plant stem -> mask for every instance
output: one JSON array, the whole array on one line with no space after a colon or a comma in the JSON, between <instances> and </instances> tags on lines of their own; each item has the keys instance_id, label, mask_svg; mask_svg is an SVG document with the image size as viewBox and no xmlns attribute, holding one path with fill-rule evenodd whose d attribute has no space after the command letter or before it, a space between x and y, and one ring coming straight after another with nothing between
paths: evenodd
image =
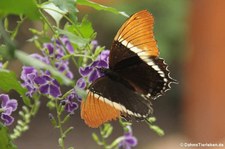
<instances>
[{"instance_id":1,"label":"plant stem","mask_svg":"<svg viewBox=\"0 0 225 149\"><path fill-rule=\"evenodd\" d=\"M55 99L56 108L57 112L57 122L58 124L57 128L58 128L60 133L60 137L59 140L60 138L59 146L63 149L65 149L65 145L64 140L65 138L63 129L62 125L61 114L61 108L59 104L58 106L58 99Z\"/></svg>"},{"instance_id":2,"label":"plant stem","mask_svg":"<svg viewBox=\"0 0 225 149\"><path fill-rule=\"evenodd\" d=\"M104 148L104 149L108 149L107 146L106 140L105 139L102 134L102 130L103 132L102 127L98 128L100 129L101 139L102 144Z\"/></svg>"}]
</instances>

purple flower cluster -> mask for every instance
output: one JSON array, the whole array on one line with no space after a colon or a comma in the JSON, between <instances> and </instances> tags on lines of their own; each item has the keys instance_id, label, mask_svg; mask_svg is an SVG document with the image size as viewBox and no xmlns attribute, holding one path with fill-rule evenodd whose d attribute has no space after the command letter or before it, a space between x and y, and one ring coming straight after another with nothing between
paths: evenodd
<instances>
[{"instance_id":1,"label":"purple flower cluster","mask_svg":"<svg viewBox=\"0 0 225 149\"><path fill-rule=\"evenodd\" d=\"M90 83L94 81L96 79L103 75L99 70L99 68L106 67L104 68L108 68L108 62L109 54L109 50L105 50L101 52L101 53L94 62L91 63L91 65L83 68L81 67L79 70L79 71L82 76L81 78L77 80L76 85L76 87L81 89L85 89L86 85L86 83L85 79L89 79L88 80ZM63 101L62 99L62 103L65 107L65 110L70 113L73 114L76 109L78 108L78 104L77 103L74 99L77 99L79 103L82 100L76 92L74 89ZM97 41L92 41L91 46L93 51L95 51L97 47L98 44Z\"/></svg>"},{"instance_id":2,"label":"purple flower cluster","mask_svg":"<svg viewBox=\"0 0 225 149\"><path fill-rule=\"evenodd\" d=\"M109 55L110 51L108 50L103 50L99 56L98 56L96 60L92 62L89 66L83 67L82 66L79 70L79 72L83 78L87 78L88 82L91 83L98 78L104 75L105 74L102 74L99 68L108 68L109 66Z\"/></svg>"},{"instance_id":3,"label":"purple flower cluster","mask_svg":"<svg viewBox=\"0 0 225 149\"><path fill-rule=\"evenodd\" d=\"M124 133L123 140L119 143L118 148L121 149L131 149L131 148L136 146L137 144L137 138L133 136L131 127L130 126L126 126L127 131Z\"/></svg>"},{"instance_id":4,"label":"purple flower cluster","mask_svg":"<svg viewBox=\"0 0 225 149\"><path fill-rule=\"evenodd\" d=\"M52 42L50 43L45 43L44 45L43 52L44 56L48 59L49 62L54 62L56 68L61 72L67 76L68 78L73 79L73 75L69 68L69 62L68 60L64 60L61 58L67 54L71 54L74 53L74 50L71 44L66 36L64 36L59 39L61 40L52 40Z\"/></svg>"},{"instance_id":5,"label":"purple flower cluster","mask_svg":"<svg viewBox=\"0 0 225 149\"><path fill-rule=\"evenodd\" d=\"M79 100L80 102L81 99L80 98L75 91L74 89L64 100L62 100L61 104L65 106L65 109L68 113L73 114L76 109L78 109L78 105L77 102L74 101L75 98Z\"/></svg>"},{"instance_id":6,"label":"purple flower cluster","mask_svg":"<svg viewBox=\"0 0 225 149\"><path fill-rule=\"evenodd\" d=\"M27 96L31 97L34 93L39 92L46 95L50 95L55 98L61 96L61 93L59 84L56 80L51 77L51 73L49 71L37 70L33 67L29 66L23 66L21 76L21 78L24 82L21 84L28 89ZM59 39L61 40L53 40L49 43L45 43L42 51L44 56L42 56L38 54L31 54L30 56L39 60L47 64L51 65L51 64L55 66L58 70L59 71L66 75L68 78L72 79L73 75L69 68L69 61L67 60L63 60L62 57L66 55L68 53L73 53L74 51L73 47L72 46L67 37L64 36Z\"/></svg>"},{"instance_id":7,"label":"purple flower cluster","mask_svg":"<svg viewBox=\"0 0 225 149\"><path fill-rule=\"evenodd\" d=\"M0 64L0 69L1 69L3 65L1 61Z\"/></svg>"},{"instance_id":8,"label":"purple flower cluster","mask_svg":"<svg viewBox=\"0 0 225 149\"><path fill-rule=\"evenodd\" d=\"M17 100L13 99L10 99L8 95L4 94L0 94L0 101L1 105L0 112L1 118L4 122L4 125L8 125L7 126L12 124L14 120L15 119L11 116L12 112L16 110L18 105Z\"/></svg>"},{"instance_id":9,"label":"purple flower cluster","mask_svg":"<svg viewBox=\"0 0 225 149\"><path fill-rule=\"evenodd\" d=\"M69 113L73 114L76 109L78 109L78 105L76 101L73 99L77 99L78 102L81 102L82 98L79 96L75 90L75 89L63 100L61 101L62 105L65 105L65 110ZM81 78L77 81L76 86L77 88L84 89L86 85L84 80L82 79L84 78Z\"/></svg>"},{"instance_id":10,"label":"purple flower cluster","mask_svg":"<svg viewBox=\"0 0 225 149\"><path fill-rule=\"evenodd\" d=\"M60 88L58 82L54 79L52 78L50 73L47 71L37 71L34 67L30 66L24 66L23 65L21 74L21 78L24 82L23 81L22 86L26 87L28 91L27 94L27 96L32 97L33 94L39 92L46 95L50 95L55 98L60 96L61 94ZM37 59L41 60L41 58L43 62L44 58L37 54L30 55L35 58L40 57Z\"/></svg>"}]
</instances>

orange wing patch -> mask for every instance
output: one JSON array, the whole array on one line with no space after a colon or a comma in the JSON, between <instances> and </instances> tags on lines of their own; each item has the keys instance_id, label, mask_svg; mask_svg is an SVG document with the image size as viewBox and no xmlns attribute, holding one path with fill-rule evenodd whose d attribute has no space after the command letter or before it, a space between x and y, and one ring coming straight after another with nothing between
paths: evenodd
<instances>
[{"instance_id":1,"label":"orange wing patch","mask_svg":"<svg viewBox=\"0 0 225 149\"><path fill-rule=\"evenodd\" d=\"M120 116L121 112L112 106L106 103L102 97L96 97L93 92L89 92L86 100L82 100L81 107L81 117L89 127L96 128L100 126L102 124L106 122L111 120L115 120Z\"/></svg>"},{"instance_id":2,"label":"orange wing patch","mask_svg":"<svg viewBox=\"0 0 225 149\"><path fill-rule=\"evenodd\" d=\"M143 10L136 13L129 18L122 26L113 40L118 41L128 48L132 51L136 53L140 56L142 55L144 57L143 55L148 56L157 56L160 54L159 53L156 41L154 37L153 30L154 19L152 15L147 10Z\"/></svg>"}]
</instances>

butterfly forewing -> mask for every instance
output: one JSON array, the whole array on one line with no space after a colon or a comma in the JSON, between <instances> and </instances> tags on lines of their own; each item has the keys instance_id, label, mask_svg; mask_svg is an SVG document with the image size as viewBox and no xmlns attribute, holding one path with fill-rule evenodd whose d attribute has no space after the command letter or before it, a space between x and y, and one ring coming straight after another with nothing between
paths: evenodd
<instances>
[{"instance_id":1,"label":"butterfly forewing","mask_svg":"<svg viewBox=\"0 0 225 149\"><path fill-rule=\"evenodd\" d=\"M153 34L153 28L154 18L147 10L143 10L131 16L122 26L116 35L113 42L110 55L109 62L110 68L120 74L122 77L133 85L137 92L142 93L145 95L151 96L151 98L155 98L162 94L170 88L170 84L174 81L169 75L169 72L165 63L162 59L158 57L159 52L156 41Z\"/></svg>"},{"instance_id":2,"label":"butterfly forewing","mask_svg":"<svg viewBox=\"0 0 225 149\"><path fill-rule=\"evenodd\" d=\"M148 56L157 56L160 54L159 53L156 41L154 38L153 29L154 19L152 15L146 10L143 10L131 16L122 26L116 35L114 39L114 40L113 44L117 44L117 42L121 43L121 44L141 57L145 58ZM112 48L115 47L119 47L117 46L112 46L111 52L109 60L109 66L110 64L112 68L115 63L116 63L123 59L127 59L125 58L130 56L126 55L126 52L121 50L118 48ZM118 55L122 55L124 56L116 59L114 58Z\"/></svg>"}]
</instances>

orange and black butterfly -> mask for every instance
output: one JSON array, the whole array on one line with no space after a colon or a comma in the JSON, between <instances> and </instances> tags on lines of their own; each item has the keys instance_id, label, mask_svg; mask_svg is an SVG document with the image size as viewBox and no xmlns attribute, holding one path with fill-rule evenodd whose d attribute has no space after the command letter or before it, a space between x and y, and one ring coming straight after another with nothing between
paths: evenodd
<instances>
[{"instance_id":1,"label":"orange and black butterfly","mask_svg":"<svg viewBox=\"0 0 225 149\"><path fill-rule=\"evenodd\" d=\"M154 38L153 29L154 18L147 10L143 10L136 13L129 18L121 27L115 37L110 51L109 60L109 69L104 68L100 70L106 75L97 79L90 85L86 99L82 101L81 110L81 116L84 120L86 124L93 128L98 127L103 123L122 116L126 118L135 117L136 119L143 120L149 117L152 112L151 104L150 100L156 98L165 92L170 89L170 84L176 82L169 76L169 72L166 64L163 59L159 58L159 52L156 41Z\"/></svg>"}]
</instances>

